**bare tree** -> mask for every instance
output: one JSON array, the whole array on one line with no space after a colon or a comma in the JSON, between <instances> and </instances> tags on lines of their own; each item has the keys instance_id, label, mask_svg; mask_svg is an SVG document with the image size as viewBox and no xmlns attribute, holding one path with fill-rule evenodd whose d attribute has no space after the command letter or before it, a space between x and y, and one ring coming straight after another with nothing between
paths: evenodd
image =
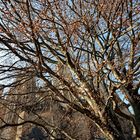
<instances>
[{"instance_id":1,"label":"bare tree","mask_svg":"<svg viewBox=\"0 0 140 140\"><path fill-rule=\"evenodd\" d=\"M1 57L0 70L0 79L2 82L2 88L11 87L15 87L35 77L41 80L50 91L51 95L58 101L73 109L78 111L91 119L101 132L107 139L127 139L125 136L125 131L121 122L120 118L126 119L132 122L136 132L135 137L140 137L140 103L139 105L140 69L140 13L139 0L95 0L93 1L81 0L14 0L1 0L0 3L0 53Z\"/></svg>"}]
</instances>

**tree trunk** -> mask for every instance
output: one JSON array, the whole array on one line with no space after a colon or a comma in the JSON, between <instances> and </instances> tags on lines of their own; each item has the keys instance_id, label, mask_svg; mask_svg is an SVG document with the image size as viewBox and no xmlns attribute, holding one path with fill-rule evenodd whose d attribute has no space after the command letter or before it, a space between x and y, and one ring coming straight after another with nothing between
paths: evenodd
<instances>
[{"instance_id":1,"label":"tree trunk","mask_svg":"<svg viewBox=\"0 0 140 140\"><path fill-rule=\"evenodd\" d=\"M140 108L139 104L134 104L133 107L135 116L134 123L136 130L136 136L140 138Z\"/></svg>"}]
</instances>

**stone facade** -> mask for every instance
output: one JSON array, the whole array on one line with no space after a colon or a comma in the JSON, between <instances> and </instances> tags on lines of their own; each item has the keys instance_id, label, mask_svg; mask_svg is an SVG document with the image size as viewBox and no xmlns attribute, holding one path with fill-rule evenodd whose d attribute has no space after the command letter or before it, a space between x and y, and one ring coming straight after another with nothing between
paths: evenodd
<instances>
[{"instance_id":1,"label":"stone facade","mask_svg":"<svg viewBox=\"0 0 140 140\"><path fill-rule=\"evenodd\" d=\"M45 88L39 89L37 88L35 83L35 79L33 79L26 82L25 81L26 84L21 85L11 89L8 96L7 97L4 101L4 104L0 104L1 110L2 110L0 116L6 123L13 124L17 124L21 123L25 121L29 121L36 122L46 127L47 131L42 127L36 125L32 123L25 123L24 125L20 125L15 127L8 127L0 131L0 140L4 139L7 140L32 140L34 137L34 140L38 140L37 137L41 137L41 140L51 140L55 139L68 140L67 134L71 137L76 140L92 140L103 137L99 130L91 120L82 114L69 108L61 103L57 103L59 102L53 100L53 98ZM130 124L129 122L125 121L125 127ZM48 135L48 133L50 133L54 135L52 136ZM121 119L122 123L124 122L123 118L122 120ZM2 124L4 122L0 122L2 126ZM130 131L125 130L127 131L126 133Z\"/></svg>"}]
</instances>

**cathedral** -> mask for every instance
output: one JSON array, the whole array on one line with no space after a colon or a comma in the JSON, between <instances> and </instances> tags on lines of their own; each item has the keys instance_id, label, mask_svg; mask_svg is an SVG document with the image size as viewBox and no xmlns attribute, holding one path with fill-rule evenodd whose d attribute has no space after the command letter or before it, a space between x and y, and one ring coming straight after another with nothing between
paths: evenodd
<instances>
[{"instance_id":1,"label":"cathedral","mask_svg":"<svg viewBox=\"0 0 140 140\"><path fill-rule=\"evenodd\" d=\"M35 77L33 77L22 81L19 85L10 88L9 92L5 95L1 90L0 95L0 140L82 140L104 140L104 137L92 120L83 114L71 108L65 103L59 101L53 93L46 85L38 86L37 81ZM131 129L131 123L124 119L120 118L120 123L121 121L126 129L126 135L132 133L133 125ZM75 102L73 97L64 90L66 87L61 87L60 83L56 79L55 84L61 88L63 88L63 96L64 96L71 101ZM67 73L67 78L70 80L68 71L60 66L61 70L59 68L60 75ZM83 99L83 106L88 107L87 103ZM18 77L16 81L20 81ZM126 128L130 128L129 130Z\"/></svg>"},{"instance_id":2,"label":"cathedral","mask_svg":"<svg viewBox=\"0 0 140 140\"><path fill-rule=\"evenodd\" d=\"M37 87L35 78L33 78L20 85L17 86L10 89L8 94L1 98L0 107L1 112L0 113L0 127L4 126L6 126L1 129L0 130L0 140L49 140L60 139L64 140L73 139L79 139L88 140L92 139L95 135L96 132L96 136L100 135L95 126L87 117L72 109L67 107L62 103L58 103L53 97L49 90L44 87L42 88Z\"/></svg>"}]
</instances>

